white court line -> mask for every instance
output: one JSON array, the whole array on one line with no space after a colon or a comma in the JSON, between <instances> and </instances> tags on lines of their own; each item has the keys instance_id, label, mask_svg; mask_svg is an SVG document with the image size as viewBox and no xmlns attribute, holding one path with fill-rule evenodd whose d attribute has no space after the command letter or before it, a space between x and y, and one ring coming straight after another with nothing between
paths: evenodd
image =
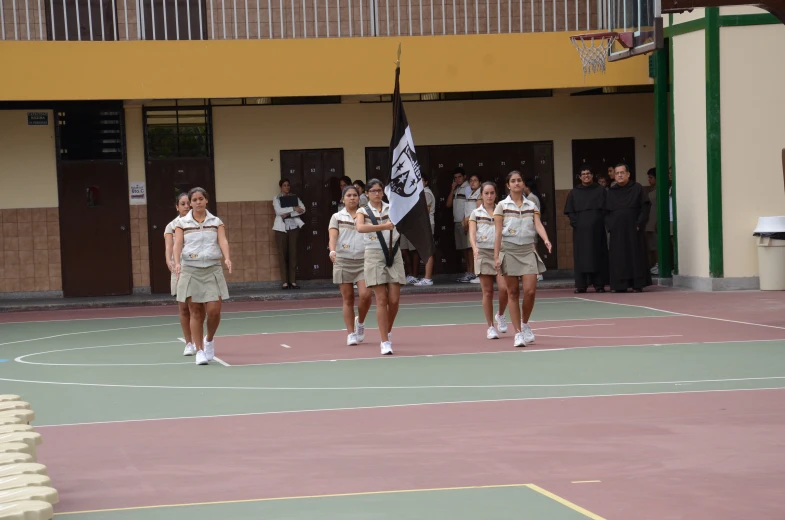
<instances>
[{"instance_id":1,"label":"white court line","mask_svg":"<svg viewBox=\"0 0 785 520\"><path fill-rule=\"evenodd\" d=\"M292 347L286 344L281 344L281 348L282 347L289 349Z\"/></svg>"},{"instance_id":2,"label":"white court line","mask_svg":"<svg viewBox=\"0 0 785 520\"><path fill-rule=\"evenodd\" d=\"M179 317L177 313L172 314L128 316L82 318L41 320L6 322L0 322L0 326L14 324L41 323L50 323L80 321L89 321L123 319L164 318ZM241 311L222 311L222 315L233 314L241 314L264 313L293 311L322 310L326 308L324 307L305 307L301 308L293 308ZM474 300L472 301L455 301L408 303L401 303L398 307L408 307L442 305L463 304L467 303L476 304L472 306L481 306L481 302ZM546 297L538 300L538 304L547 303L547 304L566 303L579 303L576 297L558 297L550 298ZM96 309L61 309L63 310L39 311L31 311L34 312L50 312L87 311ZM341 307L326 307L335 311L341 311ZM261 303L264 301L252 301L250 302L234 302L237 303ZM28 312L26 311L7 311L10 312ZM336 292L336 297L341 295ZM164 307L170 307L169 304ZM376 307L375 303L372 308Z\"/></svg>"},{"instance_id":3,"label":"white court line","mask_svg":"<svg viewBox=\"0 0 785 520\"><path fill-rule=\"evenodd\" d=\"M732 378L693 380L597 383L532 384L467 385L431 385L409 386L368 386L346 387L253 387L231 386L178 386L156 385L138 385L91 383L41 381L0 378L0 381L67 386L148 389L171 390L218 390L241 391L351 391L384 390L433 390L456 389L502 389L525 388L565 388L598 387L633 386L650 385L680 385L710 383L783 380L785 376L764 376L766 377Z\"/></svg>"},{"instance_id":4,"label":"white court line","mask_svg":"<svg viewBox=\"0 0 785 520\"><path fill-rule=\"evenodd\" d=\"M765 388L695 390L664 392L652 392L605 394L569 396L556 396L477 400L447 401L386 405L347 407L315 409L290 410L197 416L175 417L105 421L63 424L43 425L36 425L36 428L49 428L78 426L167 421L227 418L308 413L344 411L359 411L381 409L409 408L429 406L496 403L554 400L581 399L616 397L627 397L719 393L757 391L785 390L783 387L769 387Z\"/></svg>"},{"instance_id":5,"label":"white court line","mask_svg":"<svg viewBox=\"0 0 785 520\"><path fill-rule=\"evenodd\" d=\"M164 341L160 342L148 342L128 344L105 345L70 348L31 353L19 356L13 360L19 363L26 364L56 366L133 366L129 364L108 364L94 365L47 363L24 361L29 357L53 353L90 349L109 348L161 344L167 344L174 341ZM542 327L534 328L535 331L565 328L606 326L613 326L613 323L605 323L599 324L592 324L564 325L549 327ZM296 361L290 362L232 365L227 364L222 360L218 361L225 366L252 366L316 362L323 362L329 360ZM271 332L267 333L254 333L220 336L220 338L258 336L281 334L289 334L293 332ZM439 324L435 325L401 326L396 329L410 328L456 326L456 324ZM434 354L438 356L495 353L506 353L510 351L499 351L495 352L458 353L444 354ZM342 332L343 329L335 329L331 330L309 331L301 331L300 333ZM185 364L185 362L173 363L164 362L143 365L148 366L172 364ZM528 350L528 352L565 350L559 347L554 349ZM185 338L177 337L179 341L185 344ZM483 325L481 323L461 324L462 325ZM356 359L377 359L375 358L353 358ZM291 348L290 346L281 344L286 348ZM559 322L559 320L548 320L554 322ZM420 356L403 356L407 357L422 357ZM426 355L426 357L433 357L434 355ZM605 320L614 318L601 318Z\"/></svg>"},{"instance_id":6,"label":"white court line","mask_svg":"<svg viewBox=\"0 0 785 520\"><path fill-rule=\"evenodd\" d=\"M649 310L674 314L681 316L688 317L705 319L730 323L748 325L768 328L772 328L780 330L785 330L785 327L781 326L769 325L721 318L683 313L679 312L669 311L652 307L630 304L603 301L586 298L576 297L576 299L589 302L596 302L614 305L640 308Z\"/></svg>"},{"instance_id":7,"label":"white court line","mask_svg":"<svg viewBox=\"0 0 785 520\"><path fill-rule=\"evenodd\" d=\"M223 366L229 367L232 366L225 362L221 359L214 355L213 359ZM131 365L121 364L118 364L114 365L110 365L113 366L129 366ZM181 342L186 343L185 339L183 338L178 338ZM164 363L158 363L161 364L166 364ZM31 354L34 355L36 354ZM22 356L25 357L27 356ZM171 363L174 364L176 363ZM183 364L185 363L180 363Z\"/></svg>"},{"instance_id":8,"label":"white court line","mask_svg":"<svg viewBox=\"0 0 785 520\"><path fill-rule=\"evenodd\" d=\"M558 335L538 334L537 336L543 337L558 338L586 339L625 339L648 338L660 338L683 337L683 335L647 335L625 336L568 336Z\"/></svg>"},{"instance_id":9,"label":"white court line","mask_svg":"<svg viewBox=\"0 0 785 520\"><path fill-rule=\"evenodd\" d=\"M4 343L0 343L1 346L53 339L67 336L84 335L105 332L111 332L125 330L131 330L178 325L180 322L171 322L173 323L144 325L110 329L70 332L51 336L18 340ZM284 331L253 333L233 335L220 335L217 337L236 337L260 335L281 334L304 333L339 332L346 329L325 329L323 330L297 331ZM622 319L632 319L653 318L674 317L674 315L663 315L659 316L643 316L627 317L605 318L584 318L565 320L542 320L536 321L534 320L530 323L538 323L572 321L588 321ZM396 326L396 329L404 328L435 327L463 325L480 325L485 323L463 323L459 324L434 324L403 326ZM223 319L222 321L268 318L289 317L301 316L306 314L303 313L294 315L285 315L254 317L230 318ZM334 312L326 312L324 313L311 313L314 314L331 314Z\"/></svg>"}]
</instances>

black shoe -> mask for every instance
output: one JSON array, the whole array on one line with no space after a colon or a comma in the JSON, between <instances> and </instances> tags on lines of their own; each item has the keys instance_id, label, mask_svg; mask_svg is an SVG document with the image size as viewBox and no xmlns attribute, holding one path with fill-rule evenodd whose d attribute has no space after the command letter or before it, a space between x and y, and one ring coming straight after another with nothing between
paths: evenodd
<instances>
[{"instance_id":1,"label":"black shoe","mask_svg":"<svg viewBox=\"0 0 785 520\"><path fill-rule=\"evenodd\" d=\"M604 288L598 288L594 290L596 291L594 292L599 293L604 293L606 292Z\"/></svg>"},{"instance_id":2,"label":"black shoe","mask_svg":"<svg viewBox=\"0 0 785 520\"><path fill-rule=\"evenodd\" d=\"M587 290L585 289L575 289L574 293L577 294L582 294L587 292Z\"/></svg>"},{"instance_id":3,"label":"black shoe","mask_svg":"<svg viewBox=\"0 0 785 520\"><path fill-rule=\"evenodd\" d=\"M292 289L299 290L300 288L301 287L295 284L291 284L291 286L290 286Z\"/></svg>"},{"instance_id":4,"label":"black shoe","mask_svg":"<svg viewBox=\"0 0 785 520\"><path fill-rule=\"evenodd\" d=\"M289 290L290 288L291 287L287 284L283 284L281 288L281 290Z\"/></svg>"},{"instance_id":5,"label":"black shoe","mask_svg":"<svg viewBox=\"0 0 785 520\"><path fill-rule=\"evenodd\" d=\"M643 291L643 289L633 289L633 292L636 293L642 293Z\"/></svg>"}]
</instances>

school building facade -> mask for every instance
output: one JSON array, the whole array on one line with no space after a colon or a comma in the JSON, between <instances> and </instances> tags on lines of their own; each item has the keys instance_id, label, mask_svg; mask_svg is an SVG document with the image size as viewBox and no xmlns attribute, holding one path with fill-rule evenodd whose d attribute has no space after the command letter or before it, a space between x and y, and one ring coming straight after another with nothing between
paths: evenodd
<instances>
[{"instance_id":1,"label":"school building facade","mask_svg":"<svg viewBox=\"0 0 785 520\"><path fill-rule=\"evenodd\" d=\"M572 269L572 235L562 208L581 164L590 163L599 173L615 161L628 161L639 183L646 184L646 171L664 157L689 181L699 185L700 170L690 163L701 151L689 141L693 117L668 116L667 110L687 103L698 83L655 92L649 60L643 56L609 65L606 75L584 76L568 34L601 28L604 16L595 2L497 3L446 4L340 0L333 5L265 2L230 8L199 0L150 3L94 1L5 13L0 51L0 68L8 80L0 83L0 215L3 256L0 268L0 298L27 295L91 296L169 291L162 232L173 217L175 193L200 184L212 194L211 209L226 222L235 270L226 280L235 287L268 285L278 281L277 254L272 234L272 199L278 192L278 179L288 177L307 207L305 237L300 246L298 279L329 279L326 226L338 198L338 177L368 180L384 169L391 128L391 96L397 47L402 43L401 85L418 155L442 206L455 166L494 180L515 167L536 181L544 218L556 251L545 261L550 271ZM700 263L710 255L709 239L690 212L700 210L692 184L682 190L679 179L678 272L686 284L715 276ZM756 278L752 227L735 223L722 227L727 251L733 277ZM451 211L441 206L437 210L437 274L461 271L451 241ZM663 112L659 99L665 99L665 126L680 144L657 138ZM679 78L679 40L674 37L672 77ZM750 196L751 208L742 208L745 217L761 208ZM773 192L768 207L781 203ZM709 214L704 186L703 211Z\"/></svg>"}]
</instances>

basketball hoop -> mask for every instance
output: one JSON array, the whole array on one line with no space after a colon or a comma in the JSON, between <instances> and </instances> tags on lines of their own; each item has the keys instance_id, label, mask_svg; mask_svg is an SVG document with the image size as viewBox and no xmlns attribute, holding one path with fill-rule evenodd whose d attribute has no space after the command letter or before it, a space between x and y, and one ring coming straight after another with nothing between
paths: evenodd
<instances>
[{"instance_id":1,"label":"basketball hoop","mask_svg":"<svg viewBox=\"0 0 785 520\"><path fill-rule=\"evenodd\" d=\"M589 33L570 36L570 40L578 51L582 63L584 78L589 74L601 72L605 74L607 60L614 42L620 37L617 32L606 32L602 33Z\"/></svg>"}]
</instances>

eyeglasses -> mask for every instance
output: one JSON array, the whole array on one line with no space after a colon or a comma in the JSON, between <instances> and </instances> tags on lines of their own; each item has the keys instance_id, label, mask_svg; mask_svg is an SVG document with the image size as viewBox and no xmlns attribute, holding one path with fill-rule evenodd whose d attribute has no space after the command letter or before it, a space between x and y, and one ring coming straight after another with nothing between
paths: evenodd
<instances>
[{"instance_id":1,"label":"eyeglasses","mask_svg":"<svg viewBox=\"0 0 785 520\"><path fill-rule=\"evenodd\" d=\"M372 189L367 191L369 192L367 193L381 193L384 191L381 189Z\"/></svg>"}]
</instances>

